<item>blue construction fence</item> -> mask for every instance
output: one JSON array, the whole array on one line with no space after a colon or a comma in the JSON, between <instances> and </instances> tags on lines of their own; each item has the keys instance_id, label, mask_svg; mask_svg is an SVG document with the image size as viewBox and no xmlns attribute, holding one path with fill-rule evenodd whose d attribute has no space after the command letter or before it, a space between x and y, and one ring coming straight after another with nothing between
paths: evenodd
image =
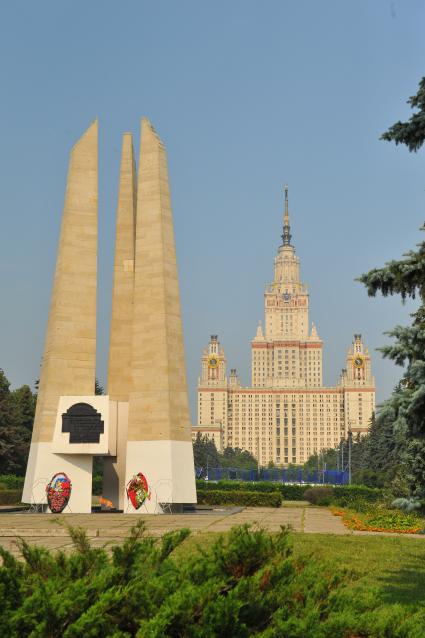
<instances>
[{"instance_id":1,"label":"blue construction fence","mask_svg":"<svg viewBox=\"0 0 425 638\"><path fill-rule=\"evenodd\" d=\"M196 467L196 474L197 478L202 478L213 481L223 480L233 480L254 482L257 481L268 481L284 483L311 484L345 485L349 483L349 475L347 471L331 470L320 470L311 472L307 471L302 468L278 469L279 468L267 469L213 468L206 468Z\"/></svg>"}]
</instances>

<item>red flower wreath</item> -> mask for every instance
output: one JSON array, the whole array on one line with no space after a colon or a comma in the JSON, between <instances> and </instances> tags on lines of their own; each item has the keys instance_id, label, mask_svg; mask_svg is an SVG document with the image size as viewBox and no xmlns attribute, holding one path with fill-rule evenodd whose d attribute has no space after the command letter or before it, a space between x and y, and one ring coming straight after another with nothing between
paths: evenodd
<instances>
[{"instance_id":1,"label":"red flower wreath","mask_svg":"<svg viewBox=\"0 0 425 638\"><path fill-rule=\"evenodd\" d=\"M47 498L48 506L53 513L60 513L64 510L68 503L70 498L72 488L72 484L68 476L64 473L61 472L54 475L49 483L46 487Z\"/></svg>"},{"instance_id":2,"label":"red flower wreath","mask_svg":"<svg viewBox=\"0 0 425 638\"><path fill-rule=\"evenodd\" d=\"M151 495L150 494L148 483L146 478L140 471L138 474L133 476L132 478L128 483L126 489L127 496L136 510L142 506L146 499L150 500Z\"/></svg>"}]
</instances>

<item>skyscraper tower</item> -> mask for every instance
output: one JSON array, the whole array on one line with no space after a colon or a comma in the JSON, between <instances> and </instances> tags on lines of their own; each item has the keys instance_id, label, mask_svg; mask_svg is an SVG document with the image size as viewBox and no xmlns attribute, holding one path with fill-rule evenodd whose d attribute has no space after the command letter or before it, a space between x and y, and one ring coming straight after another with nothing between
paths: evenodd
<instances>
[{"instance_id":1,"label":"skyscraper tower","mask_svg":"<svg viewBox=\"0 0 425 638\"><path fill-rule=\"evenodd\" d=\"M322 343L314 326L309 333L309 297L306 285L300 280L300 261L291 242L292 236L290 231L288 193L288 186L285 185L285 191L282 241L274 261L274 280L266 286L264 296L265 328L265 336L260 326L252 343L252 387L277 387L281 388L300 387L320 387L322 383Z\"/></svg>"},{"instance_id":2,"label":"skyscraper tower","mask_svg":"<svg viewBox=\"0 0 425 638\"><path fill-rule=\"evenodd\" d=\"M309 293L300 276L300 262L293 243L290 225L288 187L284 186L283 224L281 241L274 259L274 280L266 285L264 295L265 328L260 323L251 344L252 360L251 387L242 386L234 368L227 378L223 366L219 375L215 364L225 360L224 350L220 345L220 356L216 358L214 348L219 339L214 335L202 357L202 373L198 385L198 424L193 430L193 437L199 432L220 442L223 447L242 448L252 453L263 466L271 462L281 465L306 462L310 455L323 449L336 447L349 433L360 434L367 432L375 406L375 383L371 370L370 356L360 336L356 334L338 385L331 387L323 386L322 363L322 342L314 325L309 323Z\"/></svg>"}]
</instances>

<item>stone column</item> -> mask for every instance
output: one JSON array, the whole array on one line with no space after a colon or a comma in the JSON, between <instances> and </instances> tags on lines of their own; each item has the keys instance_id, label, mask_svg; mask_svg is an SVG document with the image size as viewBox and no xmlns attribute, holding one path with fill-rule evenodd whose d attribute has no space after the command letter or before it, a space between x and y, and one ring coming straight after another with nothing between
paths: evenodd
<instances>
[{"instance_id":1,"label":"stone column","mask_svg":"<svg viewBox=\"0 0 425 638\"><path fill-rule=\"evenodd\" d=\"M166 152L163 144L149 121L143 118L142 123L137 199L136 245L132 356L132 386L129 405L126 481L139 472L144 474L152 490L151 499L145 506L152 512L155 508L155 502L189 503L196 502L196 496L184 349L173 225L168 179Z\"/></svg>"},{"instance_id":2,"label":"stone column","mask_svg":"<svg viewBox=\"0 0 425 638\"><path fill-rule=\"evenodd\" d=\"M111 408L117 411L117 457L104 457L103 496L112 502L115 507L122 509L124 505L125 460L127 440L127 431L128 405L131 383L131 364L133 304L136 203L136 172L132 137L131 133L125 133L123 137L116 224L115 256L109 355L108 384L109 399L113 402Z\"/></svg>"},{"instance_id":3,"label":"stone column","mask_svg":"<svg viewBox=\"0 0 425 638\"><path fill-rule=\"evenodd\" d=\"M32 502L33 485L40 478L51 477L57 458L50 451L60 395L94 395L96 348L97 227L98 221L98 126L95 120L73 147L70 157L65 199L50 309L40 376L40 383L32 439L23 495L23 502ZM92 457L81 458L77 455L74 462L85 471ZM67 461L62 460L61 466L65 472ZM41 489L40 498L45 501L45 495Z\"/></svg>"}]
</instances>

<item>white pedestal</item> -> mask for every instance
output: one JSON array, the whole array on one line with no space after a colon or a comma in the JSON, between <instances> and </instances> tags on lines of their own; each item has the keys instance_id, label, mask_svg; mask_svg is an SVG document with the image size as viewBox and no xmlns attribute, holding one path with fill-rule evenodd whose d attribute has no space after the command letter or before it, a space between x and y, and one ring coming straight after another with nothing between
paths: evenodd
<instances>
[{"instance_id":1,"label":"white pedestal","mask_svg":"<svg viewBox=\"0 0 425 638\"><path fill-rule=\"evenodd\" d=\"M92 485L92 467L93 461L91 455L57 454L51 451L52 443L33 443L31 445L22 499L23 503L42 504L47 504L46 486L57 472L63 472L67 474L72 483L71 495L68 503L63 513L91 513Z\"/></svg>"},{"instance_id":2,"label":"white pedestal","mask_svg":"<svg viewBox=\"0 0 425 638\"><path fill-rule=\"evenodd\" d=\"M141 472L147 480L151 493L151 498L146 500L142 507L136 510L125 494L124 498L126 503L125 512L130 513L162 513L161 503L176 505L197 502L192 442L167 440L161 441L127 441L125 487L131 478Z\"/></svg>"}]
</instances>

